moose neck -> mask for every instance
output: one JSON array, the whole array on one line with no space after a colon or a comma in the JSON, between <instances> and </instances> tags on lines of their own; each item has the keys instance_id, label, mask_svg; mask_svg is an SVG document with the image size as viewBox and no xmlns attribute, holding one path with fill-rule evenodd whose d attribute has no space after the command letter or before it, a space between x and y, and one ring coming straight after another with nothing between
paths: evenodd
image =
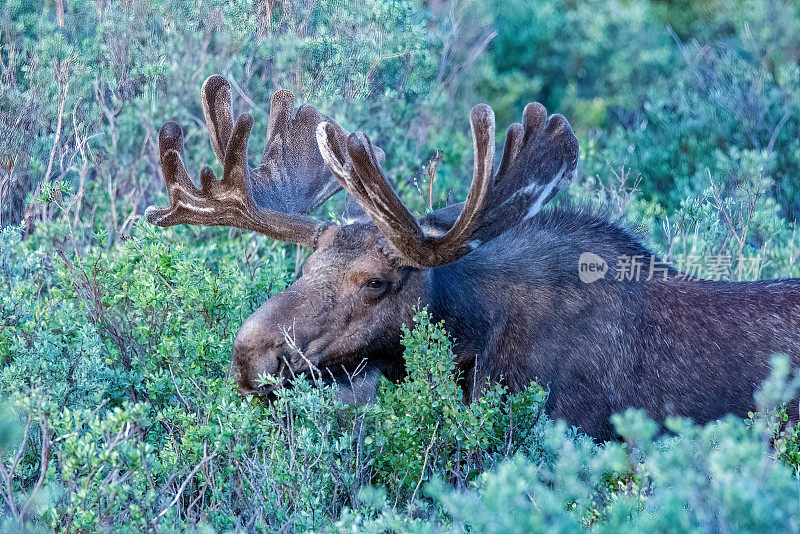
<instances>
[{"instance_id":1,"label":"moose neck","mask_svg":"<svg viewBox=\"0 0 800 534\"><path fill-rule=\"evenodd\" d=\"M428 270L430 294L429 306L435 321L444 321L446 330L455 341L455 350L458 361L474 358L490 332L490 318L492 314L485 296L487 289L485 272L470 258L464 258L455 262Z\"/></svg>"},{"instance_id":2,"label":"moose neck","mask_svg":"<svg viewBox=\"0 0 800 534\"><path fill-rule=\"evenodd\" d=\"M506 351L520 350L543 330L552 336L553 314L569 314L576 309L583 309L597 300L598 307L611 306L619 300L621 293L634 295L644 289L644 284L586 285L578 278L578 258L586 251L595 252L611 261L622 255L647 257L651 254L631 235L623 229L590 213L565 209L549 211L514 228L457 261L429 270L429 307L435 319L444 321L447 331L455 340L456 362L462 370L468 370L478 358L501 358ZM523 368L513 371L523 383L535 378L527 374L540 371L539 364L529 358Z\"/></svg>"}]
</instances>

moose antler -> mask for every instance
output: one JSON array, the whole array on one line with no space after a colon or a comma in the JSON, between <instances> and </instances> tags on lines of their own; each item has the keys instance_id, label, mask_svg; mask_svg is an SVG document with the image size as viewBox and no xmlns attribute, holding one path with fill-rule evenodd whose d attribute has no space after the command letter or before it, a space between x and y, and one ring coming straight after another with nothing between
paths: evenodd
<instances>
[{"instance_id":1,"label":"moose antler","mask_svg":"<svg viewBox=\"0 0 800 534\"><path fill-rule=\"evenodd\" d=\"M217 180L210 168L205 165L200 174L200 188L195 187L185 167L183 140L180 125L168 121L159 132L161 163L171 205L166 208L151 206L145 211L148 221L163 227L181 224L197 224L211 226L233 226L258 232L279 240L314 246L316 239L327 224L307 216L341 188L326 167L316 143L315 132L318 123L327 123L332 143L344 146L348 132L310 106L301 106L294 114L294 97L290 91L275 92L271 104L266 145L260 165L251 171L247 162L247 143L253 121L249 114L243 114L233 123L230 86L223 76L214 75L208 78L202 88L203 109L214 151L224 170L222 180Z\"/></svg>"},{"instance_id":2,"label":"moose antler","mask_svg":"<svg viewBox=\"0 0 800 534\"><path fill-rule=\"evenodd\" d=\"M575 174L578 156L578 142L567 120L561 114L548 117L544 106L532 102L525 107L521 124L516 122L509 127L503 157L497 173L493 177L494 139L495 124L493 111L485 104L475 106L470 113L474 151L474 173L468 196L456 221L443 236L427 236L415 217L406 209L383 173L370 140L361 132L348 135L346 146L342 144L339 131L334 123L321 123L317 128L317 139L324 160L345 189L358 201L392 246L409 265L420 267L433 267L454 261L517 224L532 217L559 191L570 183ZM435 218L437 211L429 215Z\"/></svg>"}]
</instances>

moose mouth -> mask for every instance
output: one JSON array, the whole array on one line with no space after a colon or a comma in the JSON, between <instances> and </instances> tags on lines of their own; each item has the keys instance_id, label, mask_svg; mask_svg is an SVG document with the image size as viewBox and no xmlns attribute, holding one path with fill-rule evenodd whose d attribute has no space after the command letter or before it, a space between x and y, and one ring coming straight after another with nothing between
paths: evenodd
<instances>
[{"instance_id":1,"label":"moose mouth","mask_svg":"<svg viewBox=\"0 0 800 534\"><path fill-rule=\"evenodd\" d=\"M242 396L252 395L263 400L272 401L276 400L279 391L293 389L297 380L305 380L315 388L321 385L325 386L335 384L342 388L352 391L358 390L370 377L374 379L371 383L377 386L377 376L381 374L379 365L366 359L362 359L356 366L346 366L340 363L319 367L306 366L299 369L293 369L283 358L277 370L269 379L256 386L244 387L240 385L239 391Z\"/></svg>"}]
</instances>

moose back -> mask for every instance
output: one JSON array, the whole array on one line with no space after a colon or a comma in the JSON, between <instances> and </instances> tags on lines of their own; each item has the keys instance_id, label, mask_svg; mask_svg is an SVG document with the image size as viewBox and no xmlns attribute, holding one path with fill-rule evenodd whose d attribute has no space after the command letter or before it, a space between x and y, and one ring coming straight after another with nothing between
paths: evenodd
<instances>
[{"instance_id":1,"label":"moose back","mask_svg":"<svg viewBox=\"0 0 800 534\"><path fill-rule=\"evenodd\" d=\"M406 209L382 172L383 153L362 133L351 134L310 106L295 108L292 93L280 90L272 98L265 151L257 168L248 166L247 143L253 119L246 113L234 121L228 81L213 75L202 87L202 103L213 149L224 170L219 181L208 167L201 170L197 187L185 169L181 127L166 122L159 134L162 168L170 200L169 208L147 208L147 220L162 226L189 224L234 226L313 249L300 276L289 288L267 300L245 323L235 339L231 371L243 394L267 395L282 384L263 385L261 377L270 374L287 383L298 374L319 374L342 385L342 394L360 402L371 396L380 373L396 381L404 375L400 331L418 303L428 307L454 337L457 375L468 401L477 397L488 380L501 381L514 393L536 380L550 391L546 411L600 440L615 436L608 416L635 406L661 422L668 415L688 416L701 424L729 413L744 417L754 406L753 394L768 374L771 354L788 353L795 368L800 364L800 279L741 282L695 280L663 264L623 227L584 210L541 210L576 174L579 143L564 116L548 115L540 103L526 105L520 122L509 127L499 166L494 167L495 118L488 105L475 106L470 115L474 148L474 173L467 200L417 217ZM315 219L308 215L343 187L363 211L343 226ZM620 257L637 266L636 277ZM797 401L788 410L797 419Z\"/></svg>"}]
</instances>

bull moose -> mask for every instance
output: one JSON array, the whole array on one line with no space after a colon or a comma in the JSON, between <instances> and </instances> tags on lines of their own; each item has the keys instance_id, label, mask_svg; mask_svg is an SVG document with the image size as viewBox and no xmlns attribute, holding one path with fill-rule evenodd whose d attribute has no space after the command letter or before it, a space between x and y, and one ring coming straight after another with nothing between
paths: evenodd
<instances>
[{"instance_id":1,"label":"bull moose","mask_svg":"<svg viewBox=\"0 0 800 534\"><path fill-rule=\"evenodd\" d=\"M234 342L231 371L243 394L269 395L278 383L266 385L258 378L268 374L287 381L297 374L319 371L342 383L359 367L364 378L352 393L368 392L380 374L397 381L405 373L399 334L419 302L453 335L456 370L467 402L479 395L487 379L502 382L514 393L536 380L550 391L545 410L599 440L615 436L608 416L634 406L659 421L670 415L688 416L701 424L729 413L744 417L754 406L753 393L768 374L771 354L788 353L795 368L800 362L800 279L737 282L696 280L666 266L655 276L626 279L614 265L620 256L658 261L630 230L586 209L541 209L577 175L578 141L566 119L536 103L526 105L520 122L509 126L500 164L494 171L495 125L492 109L481 103L470 114L474 153L474 174L466 200L416 217L403 204L382 171L383 153L362 133L349 133L311 106L295 107L292 93L280 90L272 97L266 146L259 166L248 166L247 145L253 117L243 113L234 123L229 84L222 76L212 76L203 84L202 103L213 149L224 170L221 181L205 166L200 173L200 186L194 185L185 168L181 127L172 121L165 124L159 134L161 164L171 205L166 208L149 207L147 220L161 226L188 224L233 226L313 249L298 278L290 287L269 299L244 323ZM308 215L343 187L363 211L346 225L320 221ZM599 269L588 279L578 267L588 253ZM796 419L797 402L789 409Z\"/></svg>"}]
</instances>

